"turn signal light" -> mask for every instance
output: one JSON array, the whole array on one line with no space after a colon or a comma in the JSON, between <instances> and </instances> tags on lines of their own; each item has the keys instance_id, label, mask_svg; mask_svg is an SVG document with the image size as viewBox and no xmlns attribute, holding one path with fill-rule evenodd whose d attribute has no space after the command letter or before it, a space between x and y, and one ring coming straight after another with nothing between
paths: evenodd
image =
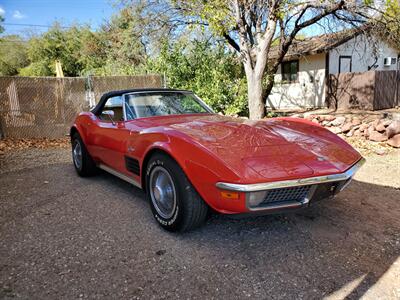
<instances>
[{"instance_id":1,"label":"turn signal light","mask_svg":"<svg viewBox=\"0 0 400 300\"><path fill-rule=\"evenodd\" d=\"M221 197L227 199L239 199L239 193L235 192L225 191L221 191Z\"/></svg>"}]
</instances>

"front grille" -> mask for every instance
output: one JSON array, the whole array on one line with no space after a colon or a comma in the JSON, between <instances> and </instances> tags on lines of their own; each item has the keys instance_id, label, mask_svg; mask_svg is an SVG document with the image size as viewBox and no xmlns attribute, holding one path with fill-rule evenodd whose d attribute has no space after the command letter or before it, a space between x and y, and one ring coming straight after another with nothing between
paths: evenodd
<instances>
[{"instance_id":1,"label":"front grille","mask_svg":"<svg viewBox=\"0 0 400 300\"><path fill-rule=\"evenodd\" d=\"M269 190L264 200L261 204L262 205L266 205L274 203L274 204L280 202L290 202L294 201L301 202L306 198L311 188L311 185L305 185L307 186L302 186L285 188L275 189Z\"/></svg>"}]
</instances>

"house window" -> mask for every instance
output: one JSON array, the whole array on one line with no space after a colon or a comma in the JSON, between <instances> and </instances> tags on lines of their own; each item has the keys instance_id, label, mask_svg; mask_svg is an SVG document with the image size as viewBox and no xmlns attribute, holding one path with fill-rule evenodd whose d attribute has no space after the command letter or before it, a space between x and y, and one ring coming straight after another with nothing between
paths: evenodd
<instances>
[{"instance_id":1,"label":"house window","mask_svg":"<svg viewBox=\"0 0 400 300\"><path fill-rule=\"evenodd\" d=\"M298 80L299 65L299 61L297 60L293 60L291 61L283 62L282 65L282 79L284 82L288 82L292 83L293 82L297 82Z\"/></svg>"}]
</instances>

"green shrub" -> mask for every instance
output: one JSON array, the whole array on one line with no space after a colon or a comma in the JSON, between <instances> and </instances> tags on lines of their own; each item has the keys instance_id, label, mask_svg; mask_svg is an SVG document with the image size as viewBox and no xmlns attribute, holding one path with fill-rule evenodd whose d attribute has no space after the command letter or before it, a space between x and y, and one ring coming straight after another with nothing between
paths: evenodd
<instances>
[{"instance_id":1,"label":"green shrub","mask_svg":"<svg viewBox=\"0 0 400 300\"><path fill-rule=\"evenodd\" d=\"M168 87L191 90L198 95L217 112L221 112L233 115L248 115L247 100L247 91L246 82L243 69L238 62L235 54L227 52L222 46L211 45L207 42L194 41L190 43L179 42L171 46L165 44L156 58L148 60L146 68L148 72L155 73L165 74Z\"/></svg>"}]
</instances>

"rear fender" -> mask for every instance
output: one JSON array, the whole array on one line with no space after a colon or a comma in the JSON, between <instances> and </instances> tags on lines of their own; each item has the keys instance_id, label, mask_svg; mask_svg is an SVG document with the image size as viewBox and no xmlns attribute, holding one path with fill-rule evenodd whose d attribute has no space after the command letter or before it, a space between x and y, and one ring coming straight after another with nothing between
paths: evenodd
<instances>
[{"instance_id":1,"label":"rear fender","mask_svg":"<svg viewBox=\"0 0 400 300\"><path fill-rule=\"evenodd\" d=\"M71 139L74 132L78 132L85 145L88 145L88 131L90 130L90 126L93 125L93 118L95 118L95 116L90 112L84 112L80 114L79 114L77 118L75 120L73 125L71 126L70 133Z\"/></svg>"}]
</instances>

